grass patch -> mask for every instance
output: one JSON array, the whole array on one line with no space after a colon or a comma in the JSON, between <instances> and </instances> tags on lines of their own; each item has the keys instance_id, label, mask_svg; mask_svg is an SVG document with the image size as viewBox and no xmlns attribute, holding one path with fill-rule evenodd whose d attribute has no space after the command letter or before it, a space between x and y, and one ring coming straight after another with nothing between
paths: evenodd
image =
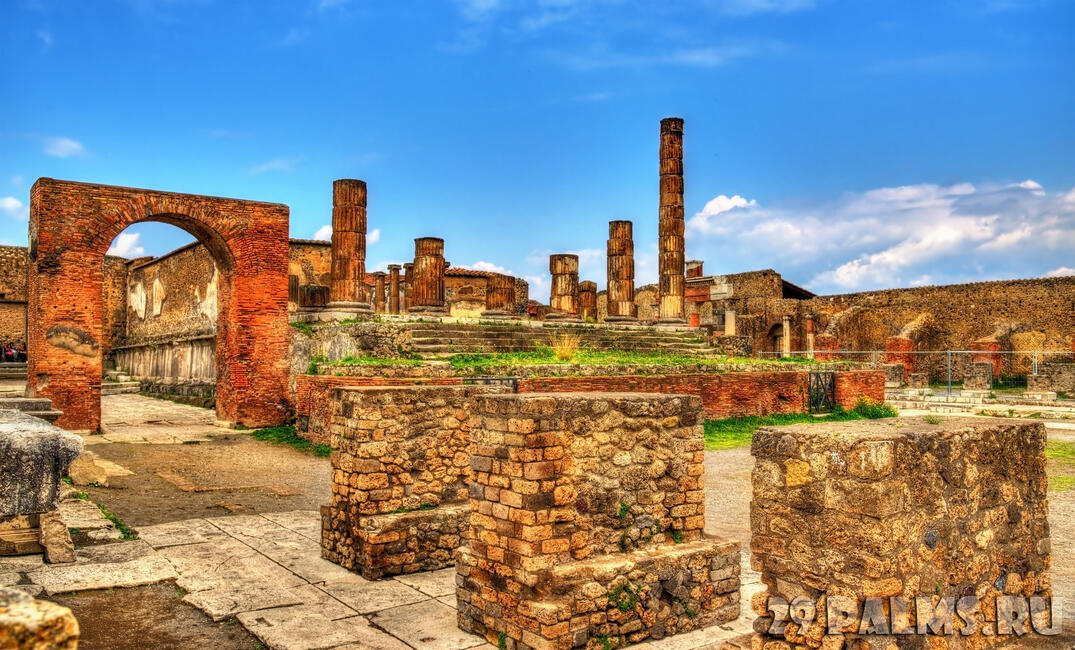
<instances>
[{"instance_id":1,"label":"grass patch","mask_svg":"<svg viewBox=\"0 0 1075 650\"><path fill-rule=\"evenodd\" d=\"M304 334L308 337L313 337L313 328L311 324L306 322L291 322L290 326L296 330Z\"/></svg>"},{"instance_id":2,"label":"grass patch","mask_svg":"<svg viewBox=\"0 0 1075 650\"><path fill-rule=\"evenodd\" d=\"M425 362L419 358L383 358L367 356L356 357L349 355L341 359L330 363L329 365L366 366L422 366Z\"/></svg>"},{"instance_id":3,"label":"grass patch","mask_svg":"<svg viewBox=\"0 0 1075 650\"><path fill-rule=\"evenodd\" d=\"M318 364L327 362L327 357L320 355L314 355L311 359L308 365L307 370L307 374L315 375L318 374Z\"/></svg>"},{"instance_id":4,"label":"grass patch","mask_svg":"<svg viewBox=\"0 0 1075 650\"><path fill-rule=\"evenodd\" d=\"M1057 441L1047 441L1045 454L1047 459L1053 460L1062 463L1075 465L1075 442Z\"/></svg>"},{"instance_id":5,"label":"grass patch","mask_svg":"<svg viewBox=\"0 0 1075 650\"><path fill-rule=\"evenodd\" d=\"M289 445L300 451L307 452L319 457L328 457L334 449L330 445L314 443L308 439L298 434L293 426L282 425L255 430L251 434L255 439L272 443Z\"/></svg>"},{"instance_id":6,"label":"grass patch","mask_svg":"<svg viewBox=\"0 0 1075 650\"><path fill-rule=\"evenodd\" d=\"M1065 492L1075 488L1075 476L1070 476L1063 475L1059 476L1053 476L1049 477L1048 486L1049 491L1060 492Z\"/></svg>"},{"instance_id":7,"label":"grass patch","mask_svg":"<svg viewBox=\"0 0 1075 650\"><path fill-rule=\"evenodd\" d=\"M752 416L705 421L705 450L721 450L737 448L751 444L754 432L759 428L765 426L779 426L806 423L823 423L849 421L864 419L877 419L897 416L898 412L893 407L883 403L861 398L854 409L848 411L837 407L832 413L821 416L817 416L806 413L773 414L766 416Z\"/></svg>"},{"instance_id":8,"label":"grass patch","mask_svg":"<svg viewBox=\"0 0 1075 650\"><path fill-rule=\"evenodd\" d=\"M817 362L806 358L790 357L775 359L761 359L741 357L705 357L657 352L639 352L635 351L578 349L565 358L567 347L561 347L559 355L552 347L537 345L534 350L506 353L460 353L451 356L447 359L455 369L480 369L498 366L534 366L570 363L582 365L629 365L688 366L737 364L768 366L792 363L812 364Z\"/></svg>"},{"instance_id":9,"label":"grass patch","mask_svg":"<svg viewBox=\"0 0 1075 650\"><path fill-rule=\"evenodd\" d=\"M414 508L400 507L393 511L393 514L403 514L418 511L427 511L435 509L438 505L430 503L426 503Z\"/></svg>"},{"instance_id":10,"label":"grass patch","mask_svg":"<svg viewBox=\"0 0 1075 650\"><path fill-rule=\"evenodd\" d=\"M121 520L117 516L104 506L100 504L96 504L98 508L104 516L107 519L113 523L113 524L122 535L125 541L134 540L138 539L138 535Z\"/></svg>"}]
</instances>

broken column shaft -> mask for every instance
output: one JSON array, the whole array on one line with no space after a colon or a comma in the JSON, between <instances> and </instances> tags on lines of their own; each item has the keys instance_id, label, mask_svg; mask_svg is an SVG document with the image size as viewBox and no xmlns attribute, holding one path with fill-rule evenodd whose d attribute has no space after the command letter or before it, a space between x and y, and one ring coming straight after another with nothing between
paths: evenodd
<instances>
[{"instance_id":1,"label":"broken column shaft","mask_svg":"<svg viewBox=\"0 0 1075 650\"><path fill-rule=\"evenodd\" d=\"M397 264L388 265L389 278L388 293L388 309L389 313L396 314L400 313L400 274L401 266Z\"/></svg>"},{"instance_id":2,"label":"broken column shaft","mask_svg":"<svg viewBox=\"0 0 1075 650\"><path fill-rule=\"evenodd\" d=\"M385 310L385 284L386 274L383 272L376 272L373 274L375 283L374 287L373 306L375 313L383 313Z\"/></svg>"},{"instance_id":3,"label":"broken column shaft","mask_svg":"<svg viewBox=\"0 0 1075 650\"><path fill-rule=\"evenodd\" d=\"M411 273L411 279L408 285L408 309L412 312L435 314L445 314L445 291L444 277L446 266L443 254L444 250L444 239L432 237L415 238L415 256Z\"/></svg>"},{"instance_id":4,"label":"broken column shaft","mask_svg":"<svg viewBox=\"0 0 1075 650\"><path fill-rule=\"evenodd\" d=\"M511 316L514 308L515 298L515 281L513 277L502 274L493 274L488 278L486 288L486 309L481 316L489 318L505 318Z\"/></svg>"},{"instance_id":5,"label":"broken column shaft","mask_svg":"<svg viewBox=\"0 0 1075 650\"><path fill-rule=\"evenodd\" d=\"M609 222L609 238L607 242L607 315L605 320L609 322L629 322L637 320L637 306L634 299L634 261L633 226L631 221L618 220Z\"/></svg>"},{"instance_id":6,"label":"broken column shaft","mask_svg":"<svg viewBox=\"0 0 1075 650\"><path fill-rule=\"evenodd\" d=\"M413 275L413 262L408 262L403 265L404 275L403 285L402 308L404 312L408 311L411 304L411 298Z\"/></svg>"},{"instance_id":7,"label":"broken column shaft","mask_svg":"<svg viewBox=\"0 0 1075 650\"><path fill-rule=\"evenodd\" d=\"M571 254L555 254L550 256L550 272L552 276L550 295L550 312L545 318L554 320L561 319L578 319L578 256Z\"/></svg>"},{"instance_id":8,"label":"broken column shaft","mask_svg":"<svg viewBox=\"0 0 1075 650\"><path fill-rule=\"evenodd\" d=\"M597 318L597 286L595 282L591 281L581 281L578 286L578 293L579 315L582 320L588 322L596 322Z\"/></svg>"},{"instance_id":9,"label":"broken column shaft","mask_svg":"<svg viewBox=\"0 0 1075 650\"><path fill-rule=\"evenodd\" d=\"M367 189L365 181L354 179L340 179L333 182L332 238L331 242L332 266L329 309L360 313L371 312L364 284L365 278L366 237L367 223Z\"/></svg>"},{"instance_id":10,"label":"broken column shaft","mask_svg":"<svg viewBox=\"0 0 1075 650\"><path fill-rule=\"evenodd\" d=\"M683 122L682 118L666 118L661 121L660 142L659 263L659 289L660 295L659 318L662 323L678 324L684 322L684 304L685 282L684 272L685 254L684 190L682 154Z\"/></svg>"}]
</instances>

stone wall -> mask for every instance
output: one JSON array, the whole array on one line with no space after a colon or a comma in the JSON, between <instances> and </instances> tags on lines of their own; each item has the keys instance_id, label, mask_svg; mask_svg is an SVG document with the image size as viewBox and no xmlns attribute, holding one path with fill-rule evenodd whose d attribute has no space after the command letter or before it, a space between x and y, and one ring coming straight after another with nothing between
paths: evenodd
<instances>
[{"instance_id":1,"label":"stone wall","mask_svg":"<svg viewBox=\"0 0 1075 650\"><path fill-rule=\"evenodd\" d=\"M921 639L856 634L858 620L826 635L826 612L830 603L837 611L837 597L850 598L858 613L870 612L866 598L901 597L915 606L914 598L978 596L986 618L998 594L1025 595L1048 593L1050 558L1044 428L1041 423L955 418L934 425L926 417L762 428L755 433L751 450L755 460L751 509L752 563L767 588L751 602L759 618L755 630L767 630L774 618L767 608L767 596L779 597L788 603L801 596L817 602L818 619L811 626L789 624L783 634L759 636L754 648L770 641L815 647L895 647L924 647L983 647L982 634Z\"/></svg>"},{"instance_id":2,"label":"stone wall","mask_svg":"<svg viewBox=\"0 0 1075 650\"><path fill-rule=\"evenodd\" d=\"M314 285L329 287L331 283L331 243L326 241L291 239L289 243L289 260L288 269L289 291L289 311L295 311L299 306L299 296L300 288Z\"/></svg>"},{"instance_id":3,"label":"stone wall","mask_svg":"<svg viewBox=\"0 0 1075 650\"><path fill-rule=\"evenodd\" d=\"M11 345L24 347L26 342L26 289L27 267L26 247L0 246L0 346Z\"/></svg>"},{"instance_id":4,"label":"stone wall","mask_svg":"<svg viewBox=\"0 0 1075 650\"><path fill-rule=\"evenodd\" d=\"M467 524L467 483L471 472L468 448L476 422L473 401L478 394L498 389L483 386L338 388L332 393L331 443L335 448L332 457L332 502L322 507L322 556L370 579L449 566Z\"/></svg>"},{"instance_id":5,"label":"stone wall","mask_svg":"<svg viewBox=\"0 0 1075 650\"><path fill-rule=\"evenodd\" d=\"M503 647L527 649L609 648L734 620L739 614L739 544L704 536L703 438L700 399L685 395L538 395L480 395L476 399L481 425L472 431L470 503L470 526L457 560L457 596L460 627Z\"/></svg>"},{"instance_id":6,"label":"stone wall","mask_svg":"<svg viewBox=\"0 0 1075 650\"><path fill-rule=\"evenodd\" d=\"M123 337L124 344L166 340L173 337L186 337L215 334L217 328L219 275L212 256L202 244L194 242L152 260L132 264L128 271L126 305L126 330Z\"/></svg>"},{"instance_id":7,"label":"stone wall","mask_svg":"<svg viewBox=\"0 0 1075 650\"><path fill-rule=\"evenodd\" d=\"M1075 395L1075 363L1041 363L1039 366L1038 375L1028 377L1028 387L1038 390L1066 393L1070 397Z\"/></svg>"}]
</instances>

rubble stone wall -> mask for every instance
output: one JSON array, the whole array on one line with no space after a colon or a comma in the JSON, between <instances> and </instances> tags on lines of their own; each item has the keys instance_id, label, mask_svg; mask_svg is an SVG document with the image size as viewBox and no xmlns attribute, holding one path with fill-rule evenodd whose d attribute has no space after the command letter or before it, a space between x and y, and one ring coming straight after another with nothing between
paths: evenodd
<instances>
[{"instance_id":1,"label":"rubble stone wall","mask_svg":"<svg viewBox=\"0 0 1075 650\"><path fill-rule=\"evenodd\" d=\"M481 425L472 431L470 502L470 525L456 561L459 626L504 647L546 649L615 647L735 619L739 612L739 544L703 535L705 505L701 400L693 396L618 394L536 394L532 395L480 395L476 401Z\"/></svg>"},{"instance_id":2,"label":"rubble stone wall","mask_svg":"<svg viewBox=\"0 0 1075 650\"><path fill-rule=\"evenodd\" d=\"M1034 386L1041 390L1066 393L1070 396L1075 394L1075 363L1053 363L1040 363L1037 376L1031 376L1034 380Z\"/></svg>"},{"instance_id":3,"label":"rubble stone wall","mask_svg":"<svg viewBox=\"0 0 1075 650\"><path fill-rule=\"evenodd\" d=\"M790 602L800 595L816 600L820 616L806 629L791 623L782 637L758 636L754 648L766 643L831 647L849 646L895 647L897 637L856 636L854 623L841 633L825 635L826 597L849 597L862 606L866 597L903 598L977 595L987 620L999 593L1028 595L1048 593L1050 560L1044 425L1036 422L952 418L935 425L926 418L896 419L764 428L756 431L751 449L755 460L751 509L752 563L767 588L751 604L760 621L755 628L765 630L774 618L766 609L767 596L778 596ZM898 647L984 647L980 631L972 636L934 637L929 644Z\"/></svg>"},{"instance_id":4,"label":"rubble stone wall","mask_svg":"<svg viewBox=\"0 0 1075 650\"><path fill-rule=\"evenodd\" d=\"M477 395L499 389L485 386L413 386L403 387L337 388L332 392L331 443L336 449L332 454L332 495L330 503L322 507L322 556L371 580L390 575L437 569L450 565L467 521L466 512L467 484L471 471L469 444L477 420L472 402Z\"/></svg>"}]
</instances>

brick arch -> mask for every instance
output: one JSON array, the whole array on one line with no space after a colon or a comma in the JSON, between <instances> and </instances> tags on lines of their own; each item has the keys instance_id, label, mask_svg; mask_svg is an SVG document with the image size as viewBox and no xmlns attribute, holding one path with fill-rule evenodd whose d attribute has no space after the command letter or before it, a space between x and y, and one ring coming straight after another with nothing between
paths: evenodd
<instances>
[{"instance_id":1,"label":"brick arch","mask_svg":"<svg viewBox=\"0 0 1075 650\"><path fill-rule=\"evenodd\" d=\"M212 254L221 277L217 325L217 418L249 426L279 424L287 415L288 321L287 312L288 206L277 204L72 182L40 178L31 189L30 260L28 283L28 395L49 397L64 414L58 424L71 429L99 430L102 365L103 308L102 289L104 255L114 238L128 226L145 221L160 221L182 228L196 237Z\"/></svg>"}]
</instances>

